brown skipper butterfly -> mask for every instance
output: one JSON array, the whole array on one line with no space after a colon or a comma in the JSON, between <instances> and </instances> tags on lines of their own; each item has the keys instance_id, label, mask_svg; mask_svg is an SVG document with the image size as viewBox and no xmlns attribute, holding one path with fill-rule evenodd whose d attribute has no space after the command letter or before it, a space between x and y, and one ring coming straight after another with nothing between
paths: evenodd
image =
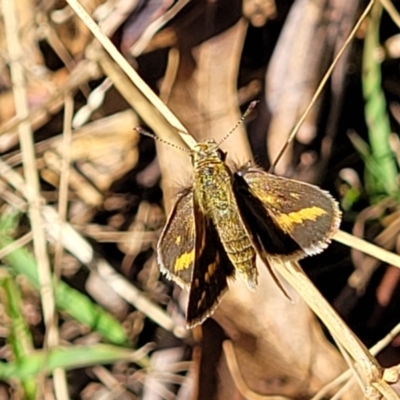
<instances>
[{"instance_id":1,"label":"brown skipper butterfly","mask_svg":"<svg viewBox=\"0 0 400 400\"><path fill-rule=\"evenodd\" d=\"M190 151L194 172L194 185L179 195L159 240L157 250L160 269L167 277L190 291L187 312L187 327L191 328L201 323L214 312L228 286L228 279L239 275L251 290L256 288L257 282L256 254L260 256L271 272L270 263L275 259L282 261L296 261L306 256L321 252L328 244L339 227L341 214L337 203L329 193L315 186L294 180L276 176L250 164L233 171L225 164L226 155L218 146L232 133L254 107L254 101L236 126L218 144L213 140L198 144ZM279 281L272 274L279 286ZM138 128L141 133L147 133Z\"/></svg>"}]
</instances>

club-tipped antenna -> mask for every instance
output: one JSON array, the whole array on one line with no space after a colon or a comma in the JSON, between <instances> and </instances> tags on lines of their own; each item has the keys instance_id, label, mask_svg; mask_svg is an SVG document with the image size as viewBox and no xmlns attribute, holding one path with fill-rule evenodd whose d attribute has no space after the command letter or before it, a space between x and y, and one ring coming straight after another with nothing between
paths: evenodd
<instances>
[{"instance_id":1,"label":"club-tipped antenna","mask_svg":"<svg viewBox=\"0 0 400 400\"><path fill-rule=\"evenodd\" d=\"M253 101L252 101L244 113L234 127L217 143L217 147L218 147L242 124L247 117L253 110L257 105L260 102L257 100Z\"/></svg>"},{"instance_id":2,"label":"club-tipped antenna","mask_svg":"<svg viewBox=\"0 0 400 400\"><path fill-rule=\"evenodd\" d=\"M190 150L181 146L175 144L167 141L155 135L154 134L144 130L141 126L134 128L139 134L153 138L153 139L177 149L187 153L190 153Z\"/></svg>"}]
</instances>

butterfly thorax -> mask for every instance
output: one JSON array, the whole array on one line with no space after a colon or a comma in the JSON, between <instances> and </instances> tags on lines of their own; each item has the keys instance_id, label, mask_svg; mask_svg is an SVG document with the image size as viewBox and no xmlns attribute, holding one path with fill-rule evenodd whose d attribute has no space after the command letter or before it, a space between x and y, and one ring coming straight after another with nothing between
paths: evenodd
<instances>
[{"instance_id":1,"label":"butterfly thorax","mask_svg":"<svg viewBox=\"0 0 400 400\"><path fill-rule=\"evenodd\" d=\"M232 187L232 173L223 161L223 153L218 148L214 141L198 144L192 154L192 158L194 167L194 201L196 201L201 211L217 228L219 236L228 256L235 268L243 277L250 287L255 287L257 278L257 273L254 267L254 262L256 254L251 240L250 234L238 210L237 202Z\"/></svg>"},{"instance_id":2,"label":"butterfly thorax","mask_svg":"<svg viewBox=\"0 0 400 400\"><path fill-rule=\"evenodd\" d=\"M197 144L192 154L192 160L194 168L194 187L195 197L203 213L214 220L213 216L217 217L225 212L229 212L229 205L234 205L236 204L232 190L232 174L222 159L223 154L218 148L215 140L210 140L206 142Z\"/></svg>"}]
</instances>

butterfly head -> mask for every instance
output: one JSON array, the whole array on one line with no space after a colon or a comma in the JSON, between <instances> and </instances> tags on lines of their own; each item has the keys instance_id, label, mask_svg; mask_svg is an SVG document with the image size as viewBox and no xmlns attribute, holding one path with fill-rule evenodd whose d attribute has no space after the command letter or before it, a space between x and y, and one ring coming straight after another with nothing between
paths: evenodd
<instances>
[{"instance_id":1,"label":"butterfly head","mask_svg":"<svg viewBox=\"0 0 400 400\"><path fill-rule=\"evenodd\" d=\"M191 156L192 162L195 165L202 161L213 162L213 161L218 163L225 160L225 153L221 150L220 150L216 141L211 139L205 142L196 144L196 145L191 152Z\"/></svg>"}]
</instances>

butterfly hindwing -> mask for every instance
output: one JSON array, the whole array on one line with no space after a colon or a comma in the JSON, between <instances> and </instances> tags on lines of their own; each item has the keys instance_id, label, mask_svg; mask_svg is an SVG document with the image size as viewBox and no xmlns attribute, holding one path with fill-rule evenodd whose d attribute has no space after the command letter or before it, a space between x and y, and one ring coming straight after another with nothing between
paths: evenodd
<instances>
[{"instance_id":1,"label":"butterfly hindwing","mask_svg":"<svg viewBox=\"0 0 400 400\"><path fill-rule=\"evenodd\" d=\"M229 259L221 242L216 228L212 220L203 214L194 200L195 228L195 250L195 262L189 294L189 299L187 311L187 327L192 327L202 322L214 312L227 288L227 278L234 275L234 267Z\"/></svg>"},{"instance_id":2,"label":"butterfly hindwing","mask_svg":"<svg viewBox=\"0 0 400 400\"><path fill-rule=\"evenodd\" d=\"M305 183L273 175L253 167L241 169L234 177L234 183L239 201L241 210L245 215L249 225L253 226L265 250L269 255L278 257L283 261L299 259L307 255L319 253L325 248L336 231L340 222L340 212L337 204L329 194L315 186Z\"/></svg>"},{"instance_id":3,"label":"butterfly hindwing","mask_svg":"<svg viewBox=\"0 0 400 400\"><path fill-rule=\"evenodd\" d=\"M211 220L204 215L194 200L194 196L191 190L179 196L160 238L158 246L158 262L162 271L168 278L189 289L189 298L187 310L187 326L192 327L198 324L211 315L219 303L223 294L227 289L227 278L234 275L234 269L222 245L215 227Z\"/></svg>"}]
</instances>

